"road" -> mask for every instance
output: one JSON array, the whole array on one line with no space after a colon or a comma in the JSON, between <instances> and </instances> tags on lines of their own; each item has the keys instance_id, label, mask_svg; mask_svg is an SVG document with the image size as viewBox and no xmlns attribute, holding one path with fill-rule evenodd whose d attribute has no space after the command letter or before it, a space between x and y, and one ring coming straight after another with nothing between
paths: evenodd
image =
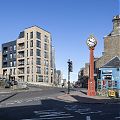
<instances>
[{"instance_id":1,"label":"road","mask_svg":"<svg viewBox=\"0 0 120 120\"><path fill-rule=\"evenodd\" d=\"M68 102L57 99L56 96L64 94L63 90L64 91L68 91L66 89L56 88L30 88L34 90L33 91L9 93L1 93L0 96L0 120L70 120L68 119L75 120L120 120L120 105L119 103L105 104L94 104L96 103L91 104L75 102Z\"/></svg>"}]
</instances>

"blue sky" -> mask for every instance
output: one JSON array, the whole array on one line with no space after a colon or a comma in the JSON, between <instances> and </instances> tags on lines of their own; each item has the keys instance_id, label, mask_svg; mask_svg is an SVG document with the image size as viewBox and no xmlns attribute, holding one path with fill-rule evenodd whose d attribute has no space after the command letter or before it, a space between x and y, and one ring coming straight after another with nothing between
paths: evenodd
<instances>
[{"instance_id":1,"label":"blue sky","mask_svg":"<svg viewBox=\"0 0 120 120\"><path fill-rule=\"evenodd\" d=\"M102 52L104 48L104 41L103 37L107 35L111 32L112 28L112 20L113 16L120 14L120 12L119 8L120 4L119 0L0 0L0 44L13 40L15 40L18 36L19 32L24 30L26 28L35 25L39 26L44 29L50 32L52 36L53 45L55 48L56 53L55 57L56 61L56 68L62 70L62 71L64 78L67 78L67 62L70 58L73 62L73 73L71 73L71 81L77 80L77 74L81 67L84 67L84 64L89 61L89 50L86 44L86 41L90 34L94 34L98 41L98 43L95 49L95 57L100 57Z\"/></svg>"}]
</instances>

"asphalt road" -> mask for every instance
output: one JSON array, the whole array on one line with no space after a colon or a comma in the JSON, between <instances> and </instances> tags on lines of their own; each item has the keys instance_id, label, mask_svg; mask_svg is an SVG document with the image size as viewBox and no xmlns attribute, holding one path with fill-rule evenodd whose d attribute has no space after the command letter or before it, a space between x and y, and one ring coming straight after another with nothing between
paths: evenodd
<instances>
[{"instance_id":1,"label":"asphalt road","mask_svg":"<svg viewBox=\"0 0 120 120\"><path fill-rule=\"evenodd\" d=\"M84 104L76 102L68 102L62 101L56 98L56 96L63 94L63 91L66 91L66 89L56 88L41 88L41 91L38 87L39 90L23 92L15 93L5 93L0 94L0 120L70 120L68 119L75 120L119 120L120 118L120 105L119 103L109 104Z\"/></svg>"}]
</instances>

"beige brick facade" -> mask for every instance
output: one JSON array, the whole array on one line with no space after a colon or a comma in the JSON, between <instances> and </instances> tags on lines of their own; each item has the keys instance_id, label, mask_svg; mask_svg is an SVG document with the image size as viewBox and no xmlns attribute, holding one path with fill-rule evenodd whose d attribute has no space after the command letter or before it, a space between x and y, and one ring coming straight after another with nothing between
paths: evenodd
<instances>
[{"instance_id":1,"label":"beige brick facade","mask_svg":"<svg viewBox=\"0 0 120 120\"><path fill-rule=\"evenodd\" d=\"M32 82L40 82L51 83L51 68L50 63L51 57L50 52L51 54L51 34L48 32L36 26L34 26L29 28L28 28L24 30L24 37L20 38L17 39L17 79L21 81ZM38 38L39 37L41 38Z\"/></svg>"}]
</instances>

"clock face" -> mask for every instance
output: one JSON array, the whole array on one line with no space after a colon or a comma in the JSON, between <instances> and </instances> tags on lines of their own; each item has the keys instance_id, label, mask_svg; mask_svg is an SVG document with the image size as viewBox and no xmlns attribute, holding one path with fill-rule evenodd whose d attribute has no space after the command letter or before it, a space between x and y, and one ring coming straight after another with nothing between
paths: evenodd
<instances>
[{"instance_id":1,"label":"clock face","mask_svg":"<svg viewBox=\"0 0 120 120\"><path fill-rule=\"evenodd\" d=\"M90 47L95 47L97 43L97 40L93 37L95 36L90 35L90 36L87 40L87 45Z\"/></svg>"}]
</instances>

